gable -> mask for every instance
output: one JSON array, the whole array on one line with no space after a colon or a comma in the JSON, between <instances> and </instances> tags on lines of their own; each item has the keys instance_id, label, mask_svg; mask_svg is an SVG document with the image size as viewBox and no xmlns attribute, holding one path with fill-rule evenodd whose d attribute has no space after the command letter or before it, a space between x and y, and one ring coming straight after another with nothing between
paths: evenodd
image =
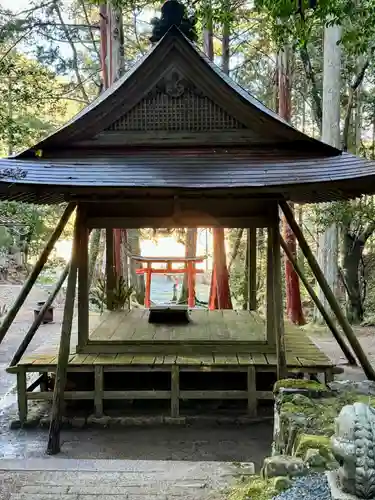
<instances>
[{"instance_id":1,"label":"gable","mask_svg":"<svg viewBox=\"0 0 375 500\"><path fill-rule=\"evenodd\" d=\"M111 132L126 132L131 131L135 132L148 131L185 132L212 132L216 131L245 129L246 127L217 104L201 91L194 83L190 81L176 68L171 68L142 100L104 130Z\"/></svg>"},{"instance_id":2,"label":"gable","mask_svg":"<svg viewBox=\"0 0 375 500\"><path fill-rule=\"evenodd\" d=\"M157 44L122 77L62 128L28 150L21 153L19 157L35 157L36 152L42 150L47 157L74 155L83 157L98 148L110 154L123 147L186 146L267 146L319 150L321 154L336 155L339 151L311 138L296 130L240 87L203 55L176 28L172 28L162 40Z\"/></svg>"}]
</instances>

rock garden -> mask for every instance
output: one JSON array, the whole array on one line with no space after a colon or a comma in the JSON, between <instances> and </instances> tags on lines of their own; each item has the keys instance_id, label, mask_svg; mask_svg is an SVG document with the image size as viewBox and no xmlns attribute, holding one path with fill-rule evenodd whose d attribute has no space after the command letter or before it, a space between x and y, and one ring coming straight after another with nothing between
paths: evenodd
<instances>
[{"instance_id":1,"label":"rock garden","mask_svg":"<svg viewBox=\"0 0 375 500\"><path fill-rule=\"evenodd\" d=\"M361 382L333 382L326 385L313 381L294 379L286 379L276 383L274 388L275 402L274 437L271 455L265 459L260 474L241 478L240 482L228 496L228 500L353 500L361 498L375 499L375 387L375 383L367 381Z\"/></svg>"}]
</instances>

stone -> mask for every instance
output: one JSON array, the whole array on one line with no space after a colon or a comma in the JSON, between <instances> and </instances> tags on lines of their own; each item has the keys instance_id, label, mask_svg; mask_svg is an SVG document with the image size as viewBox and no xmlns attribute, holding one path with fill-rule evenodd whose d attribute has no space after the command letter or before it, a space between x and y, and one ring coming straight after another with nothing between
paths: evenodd
<instances>
[{"instance_id":1,"label":"stone","mask_svg":"<svg viewBox=\"0 0 375 500\"><path fill-rule=\"evenodd\" d=\"M331 495L331 500L358 500L358 496L343 492L339 485L339 481L337 471L327 471L326 474L327 479Z\"/></svg>"},{"instance_id":2,"label":"stone","mask_svg":"<svg viewBox=\"0 0 375 500\"><path fill-rule=\"evenodd\" d=\"M336 392L353 392L364 395L375 396L375 382L367 380L360 381L344 380L339 381L335 381L328 384L329 389Z\"/></svg>"},{"instance_id":3,"label":"stone","mask_svg":"<svg viewBox=\"0 0 375 500\"><path fill-rule=\"evenodd\" d=\"M172 425L185 425L186 423L186 417L175 417L165 416L163 421L164 421L165 424Z\"/></svg>"},{"instance_id":4,"label":"stone","mask_svg":"<svg viewBox=\"0 0 375 500\"><path fill-rule=\"evenodd\" d=\"M370 499L375 498L375 409L363 403L358 402L351 405L344 406L336 420L336 424L335 433L332 438L332 451L334 456L340 465L338 472L338 484L342 491L363 499Z\"/></svg>"},{"instance_id":5,"label":"stone","mask_svg":"<svg viewBox=\"0 0 375 500\"><path fill-rule=\"evenodd\" d=\"M90 415L87 419L87 424L90 425L95 425L103 427L108 427L108 426L110 422L110 417L107 416L97 417L94 415Z\"/></svg>"},{"instance_id":6,"label":"stone","mask_svg":"<svg viewBox=\"0 0 375 500\"><path fill-rule=\"evenodd\" d=\"M287 477L279 476L281 477L275 477L273 483L274 489L279 493L286 490L287 489L292 485L292 481Z\"/></svg>"},{"instance_id":7,"label":"stone","mask_svg":"<svg viewBox=\"0 0 375 500\"><path fill-rule=\"evenodd\" d=\"M276 455L266 458L264 461L262 470L261 474L264 479L281 476L286 477L294 477L304 475L307 473L307 468L301 458L285 455Z\"/></svg>"},{"instance_id":8,"label":"stone","mask_svg":"<svg viewBox=\"0 0 375 500\"><path fill-rule=\"evenodd\" d=\"M327 461L320 453L319 450L313 448L309 448L306 453L305 458L305 463L309 469L313 469L315 471L324 471L326 467Z\"/></svg>"},{"instance_id":9,"label":"stone","mask_svg":"<svg viewBox=\"0 0 375 500\"><path fill-rule=\"evenodd\" d=\"M83 428L86 424L86 418L84 417L73 417L71 420L71 426L74 428Z\"/></svg>"}]
</instances>

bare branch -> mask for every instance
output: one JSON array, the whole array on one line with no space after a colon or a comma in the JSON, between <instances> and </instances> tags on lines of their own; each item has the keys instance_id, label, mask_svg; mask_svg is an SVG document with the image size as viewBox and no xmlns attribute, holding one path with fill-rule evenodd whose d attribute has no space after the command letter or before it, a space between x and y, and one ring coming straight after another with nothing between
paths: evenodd
<instances>
[{"instance_id":1,"label":"bare branch","mask_svg":"<svg viewBox=\"0 0 375 500\"><path fill-rule=\"evenodd\" d=\"M65 36L69 43L73 54L73 68L77 79L78 85L81 91L84 100L89 104L90 100L84 87L82 79L80 73L78 65L78 53L68 28L66 26L63 19L60 8L56 0L54 0L53 4L56 12L58 16L60 23L62 24Z\"/></svg>"},{"instance_id":2,"label":"bare branch","mask_svg":"<svg viewBox=\"0 0 375 500\"><path fill-rule=\"evenodd\" d=\"M94 49L97 55L99 61L100 59L100 53L95 39L91 28L89 32L90 33L90 37L92 41ZM80 3L84 14L87 25L90 25L90 22L86 7L84 1L85 0L79 0ZM96 26L96 29L100 29L100 25Z\"/></svg>"}]
</instances>

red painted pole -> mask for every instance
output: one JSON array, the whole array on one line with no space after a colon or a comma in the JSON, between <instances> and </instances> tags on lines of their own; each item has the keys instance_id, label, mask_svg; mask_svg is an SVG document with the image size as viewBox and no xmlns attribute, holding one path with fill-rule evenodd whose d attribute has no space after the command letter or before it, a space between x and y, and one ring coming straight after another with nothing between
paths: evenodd
<instances>
[{"instance_id":1,"label":"red painted pole","mask_svg":"<svg viewBox=\"0 0 375 500\"><path fill-rule=\"evenodd\" d=\"M298 276L289 260L285 258L286 306L288 319L295 324L301 325L305 323L302 307L299 280ZM289 50L287 46L279 55L279 66L278 70L279 82L279 115L287 121L291 122L291 92ZM283 217L283 227L284 239L289 250L295 259L297 258L297 251L296 238L287 221ZM292 204L290 204L291 209L293 210Z\"/></svg>"}]
</instances>

